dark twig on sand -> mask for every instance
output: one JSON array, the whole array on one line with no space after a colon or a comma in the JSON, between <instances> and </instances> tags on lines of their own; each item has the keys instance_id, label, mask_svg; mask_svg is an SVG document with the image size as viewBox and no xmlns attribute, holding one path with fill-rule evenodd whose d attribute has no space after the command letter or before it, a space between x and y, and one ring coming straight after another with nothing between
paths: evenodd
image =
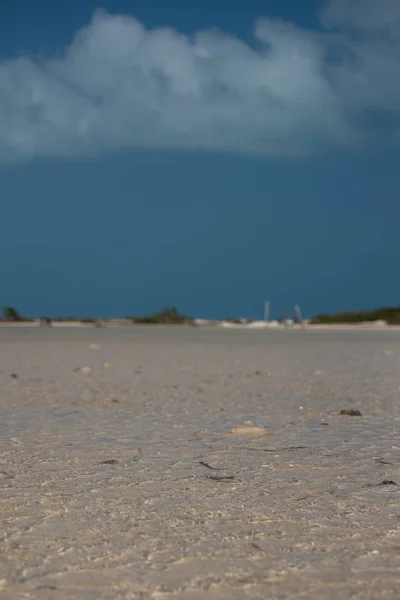
<instances>
[{"instance_id":1,"label":"dark twig on sand","mask_svg":"<svg viewBox=\"0 0 400 600\"><path fill-rule=\"evenodd\" d=\"M363 487L368 488L370 488L388 486L398 486L398 485L395 481L391 480L383 480L383 481L377 484L367 484Z\"/></svg>"},{"instance_id":2,"label":"dark twig on sand","mask_svg":"<svg viewBox=\"0 0 400 600\"><path fill-rule=\"evenodd\" d=\"M199 465L200 464L205 467L212 470L221 470L217 468L212 466L207 463L203 461L199 461Z\"/></svg>"}]
</instances>

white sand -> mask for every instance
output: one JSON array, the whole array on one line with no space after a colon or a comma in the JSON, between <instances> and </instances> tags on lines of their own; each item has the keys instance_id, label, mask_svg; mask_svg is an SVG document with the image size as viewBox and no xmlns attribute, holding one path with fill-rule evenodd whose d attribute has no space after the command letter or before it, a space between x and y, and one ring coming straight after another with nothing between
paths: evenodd
<instances>
[{"instance_id":1,"label":"white sand","mask_svg":"<svg viewBox=\"0 0 400 600\"><path fill-rule=\"evenodd\" d=\"M1 466L0 596L2 600L39 599L70 600L199 599L320 600L398 600L400 585L400 485L373 486L386 480L400 483L400 400L400 333L395 331L271 331L189 328L0 328ZM342 408L360 409L362 417L339 416Z\"/></svg>"}]
</instances>

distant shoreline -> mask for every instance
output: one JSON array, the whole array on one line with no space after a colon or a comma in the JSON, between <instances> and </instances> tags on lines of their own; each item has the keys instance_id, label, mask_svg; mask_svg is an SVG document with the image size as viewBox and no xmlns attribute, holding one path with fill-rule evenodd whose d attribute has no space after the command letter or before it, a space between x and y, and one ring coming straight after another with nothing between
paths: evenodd
<instances>
[{"instance_id":1,"label":"distant shoreline","mask_svg":"<svg viewBox=\"0 0 400 600\"><path fill-rule=\"evenodd\" d=\"M242 317L219 319L203 319L182 314L175 306L169 306L157 312L140 316L129 315L119 318L104 318L85 315L81 316L68 315L64 316L60 315L51 317L45 316L34 318L23 316L14 306L3 306L3 318L0 323L7 326L31 326L82 327L142 326L146 325L151 326L209 327L244 329L302 329L306 328L321 329L381 329L400 326L400 307L386 307L373 310L351 311L329 314L320 314L308 319L303 318L299 305L295 305L296 318L292 319L288 315L278 320L269 319L269 303L266 303L266 311L262 320L256 320Z\"/></svg>"},{"instance_id":2,"label":"distant shoreline","mask_svg":"<svg viewBox=\"0 0 400 600\"><path fill-rule=\"evenodd\" d=\"M257 321L248 323L234 323L227 321L212 321L196 319L192 323L172 324L164 323L152 324L134 323L128 319L110 319L108 320L100 320L95 323L89 322L89 323L77 321L56 321L52 322L52 327L57 328L91 328L124 327L135 328L140 327L167 327L202 328L200 329L215 328L226 330L300 330L317 331L322 330L326 331L347 330L370 330L383 331L398 330L400 325L391 325L384 322L363 322L351 324L342 323L332 324L319 324L306 322L302 325L297 323L288 325L276 322ZM40 320L39 319L31 321L13 322L0 321L0 327L9 328L32 328L43 327Z\"/></svg>"}]
</instances>

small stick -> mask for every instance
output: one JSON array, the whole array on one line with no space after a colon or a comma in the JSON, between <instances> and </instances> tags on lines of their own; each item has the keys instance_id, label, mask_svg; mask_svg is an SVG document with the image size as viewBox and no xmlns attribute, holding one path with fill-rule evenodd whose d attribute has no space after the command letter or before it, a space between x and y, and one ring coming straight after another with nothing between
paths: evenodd
<instances>
[{"instance_id":1,"label":"small stick","mask_svg":"<svg viewBox=\"0 0 400 600\"><path fill-rule=\"evenodd\" d=\"M216 468L203 461L199 461L199 465L200 464L205 467L212 470L220 470Z\"/></svg>"}]
</instances>

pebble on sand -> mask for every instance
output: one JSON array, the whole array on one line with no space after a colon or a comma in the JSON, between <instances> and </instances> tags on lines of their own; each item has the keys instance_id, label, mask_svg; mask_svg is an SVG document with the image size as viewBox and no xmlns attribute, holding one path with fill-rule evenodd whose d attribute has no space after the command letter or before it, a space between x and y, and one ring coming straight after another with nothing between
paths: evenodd
<instances>
[{"instance_id":1,"label":"pebble on sand","mask_svg":"<svg viewBox=\"0 0 400 600\"><path fill-rule=\"evenodd\" d=\"M359 410L355 409L343 409L340 411L340 415L353 416L362 416L362 414Z\"/></svg>"},{"instance_id":2,"label":"pebble on sand","mask_svg":"<svg viewBox=\"0 0 400 600\"><path fill-rule=\"evenodd\" d=\"M249 426L251 427L246 427L232 428L231 433L249 435L247 434L254 435L266 435L270 433L262 427Z\"/></svg>"},{"instance_id":3,"label":"pebble on sand","mask_svg":"<svg viewBox=\"0 0 400 600\"><path fill-rule=\"evenodd\" d=\"M78 372L79 372L84 375L90 375L92 371L92 368L88 366L84 366L80 368L79 367Z\"/></svg>"}]
</instances>

